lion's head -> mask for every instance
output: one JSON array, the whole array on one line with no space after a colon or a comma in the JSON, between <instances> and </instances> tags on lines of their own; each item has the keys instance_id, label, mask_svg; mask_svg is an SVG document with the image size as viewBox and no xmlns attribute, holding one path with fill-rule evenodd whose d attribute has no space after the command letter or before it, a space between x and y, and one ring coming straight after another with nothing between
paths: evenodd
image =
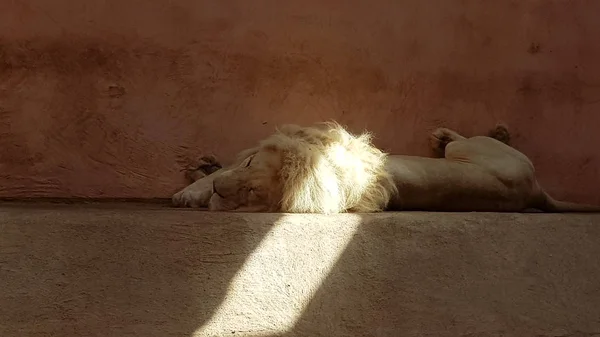
<instances>
[{"instance_id":1,"label":"lion's head","mask_svg":"<svg viewBox=\"0 0 600 337\"><path fill-rule=\"evenodd\" d=\"M392 196L397 190L384 166L387 155L371 144L371 134L365 133L357 136L350 133L337 123L325 123L311 127L302 127L295 125L287 125L280 128L273 134L259 143L256 147L246 150L239 154L236 164L215 178L213 194L208 205L211 210L236 211L261 211L305 213L376 212L384 209Z\"/></svg>"}]
</instances>

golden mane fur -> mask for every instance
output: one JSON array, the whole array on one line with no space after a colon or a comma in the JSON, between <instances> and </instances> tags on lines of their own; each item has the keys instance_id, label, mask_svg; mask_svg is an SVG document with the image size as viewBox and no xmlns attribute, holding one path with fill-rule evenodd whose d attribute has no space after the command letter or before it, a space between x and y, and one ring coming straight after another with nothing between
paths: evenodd
<instances>
[{"instance_id":1,"label":"golden mane fur","mask_svg":"<svg viewBox=\"0 0 600 337\"><path fill-rule=\"evenodd\" d=\"M282 156L282 165L279 175L279 180L282 185L281 212L310 213L373 212L384 211L393 194L397 193L397 189L385 166L387 155L372 145L372 135L367 132L357 135L352 134L336 122L327 122L308 127L302 127L295 125L286 125L277 129L275 133L260 142L258 147L244 151L238 157L242 159L262 149L274 150Z\"/></svg>"}]
</instances>

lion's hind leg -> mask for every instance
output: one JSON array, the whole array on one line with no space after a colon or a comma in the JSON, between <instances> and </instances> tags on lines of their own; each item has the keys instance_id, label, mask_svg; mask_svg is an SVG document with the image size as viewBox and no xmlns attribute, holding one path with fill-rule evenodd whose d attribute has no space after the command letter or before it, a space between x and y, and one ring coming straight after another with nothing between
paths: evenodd
<instances>
[{"instance_id":1,"label":"lion's hind leg","mask_svg":"<svg viewBox=\"0 0 600 337\"><path fill-rule=\"evenodd\" d=\"M454 131L450 129L446 128L438 128L431 133L429 138L430 142L430 145L436 156L441 157L445 157L445 151L446 147L450 142L462 140L466 139L465 137Z\"/></svg>"}]
</instances>

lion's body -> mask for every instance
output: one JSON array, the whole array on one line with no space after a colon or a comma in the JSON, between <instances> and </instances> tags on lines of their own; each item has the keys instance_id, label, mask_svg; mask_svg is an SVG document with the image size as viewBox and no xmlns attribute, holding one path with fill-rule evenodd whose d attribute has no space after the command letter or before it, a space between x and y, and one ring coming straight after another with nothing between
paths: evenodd
<instances>
[{"instance_id":1,"label":"lion's body","mask_svg":"<svg viewBox=\"0 0 600 337\"><path fill-rule=\"evenodd\" d=\"M390 156L386 168L392 175L394 181L400 193L387 205L389 210L465 211L519 211L527 208L530 196L535 188L535 182L526 163L517 162L510 157L496 166L491 162L487 165L481 165L466 158L462 161L449 160L445 158L430 158L407 156ZM508 173L497 172L499 167L508 167L509 165L516 169Z\"/></svg>"},{"instance_id":2,"label":"lion's body","mask_svg":"<svg viewBox=\"0 0 600 337\"><path fill-rule=\"evenodd\" d=\"M390 210L521 212L532 207L547 211L600 211L599 207L554 201L544 192L537 182L533 165L525 155L508 145L508 131L503 127L497 127L494 134L489 137L481 136L466 138L451 130L440 128L430 136L431 144L440 158L394 155L387 155L372 145L370 134L352 135L338 124L330 123L317 127L286 126L261 142L258 146L244 151L234 165L200 179L173 196L173 203L180 206L207 207L212 210L257 212L266 211L305 213L374 212Z\"/></svg>"}]
</instances>

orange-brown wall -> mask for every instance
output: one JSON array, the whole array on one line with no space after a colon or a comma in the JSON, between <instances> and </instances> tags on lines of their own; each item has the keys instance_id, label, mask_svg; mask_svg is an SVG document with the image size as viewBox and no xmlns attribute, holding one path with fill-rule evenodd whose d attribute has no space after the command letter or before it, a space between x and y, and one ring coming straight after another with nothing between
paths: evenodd
<instances>
[{"instance_id":1,"label":"orange-brown wall","mask_svg":"<svg viewBox=\"0 0 600 337\"><path fill-rule=\"evenodd\" d=\"M514 133L514 145L533 159L542 182L556 197L599 203L600 131L600 1L570 1L358 0L220 1L200 0L160 1L108 0L0 1L0 197L168 197L185 184L181 169L201 155L212 152L226 162L234 153L268 134L280 123L307 123L335 119L358 131L368 129L375 133L377 145L390 152L428 155L427 133L436 126L449 126L467 135L482 133L499 121L507 123Z\"/></svg>"}]
</instances>

